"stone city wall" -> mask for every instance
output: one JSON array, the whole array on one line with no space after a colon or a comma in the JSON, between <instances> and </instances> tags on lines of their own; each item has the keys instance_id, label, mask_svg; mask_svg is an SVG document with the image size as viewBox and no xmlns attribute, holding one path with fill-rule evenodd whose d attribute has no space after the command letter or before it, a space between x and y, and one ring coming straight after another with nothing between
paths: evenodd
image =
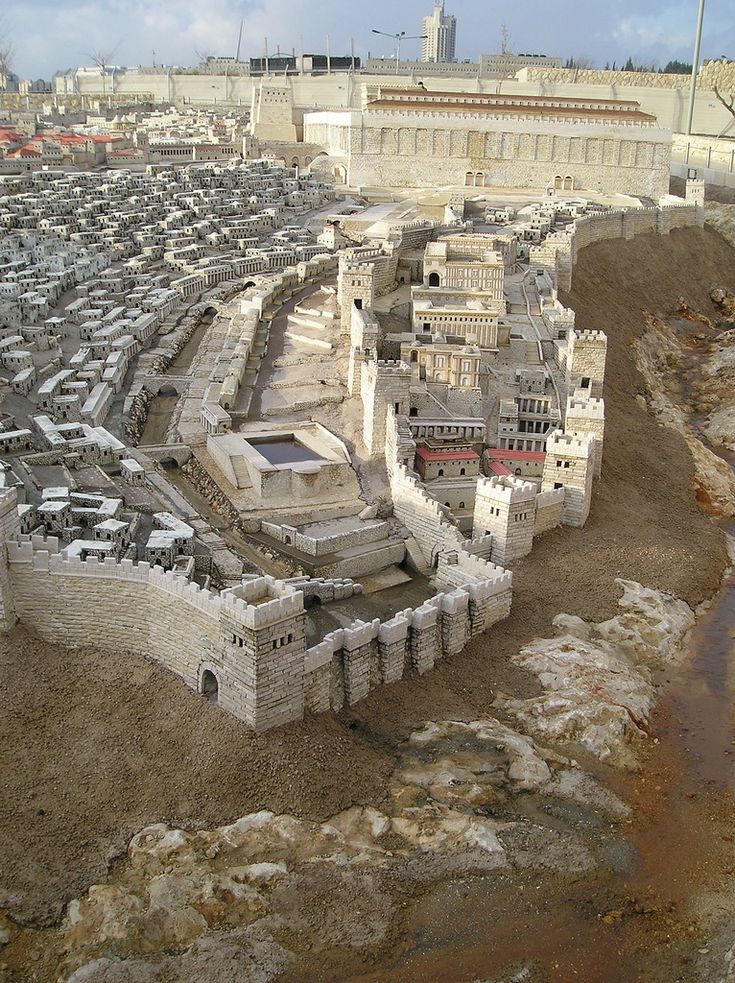
<instances>
[{"instance_id":1,"label":"stone city wall","mask_svg":"<svg viewBox=\"0 0 735 983\"><path fill-rule=\"evenodd\" d=\"M355 623L352 627L331 632L317 645L307 650L305 662L305 701L307 709L318 712L331 708L338 711L344 704L353 705L365 697L376 685L398 681L410 666L420 673L428 672L440 659L459 653L470 639L509 615L512 597L512 575L499 569L493 580L484 579L432 597L419 607L400 612L387 622Z\"/></svg>"},{"instance_id":2,"label":"stone city wall","mask_svg":"<svg viewBox=\"0 0 735 983\"><path fill-rule=\"evenodd\" d=\"M219 637L220 597L147 563L107 559L101 563L95 558L85 562L75 558L66 559L42 550L35 551L31 542L7 546L16 615L31 626L44 638L72 646L94 645L108 651L133 651L150 657L164 664L193 688L197 688L199 667L204 654Z\"/></svg>"},{"instance_id":3,"label":"stone city wall","mask_svg":"<svg viewBox=\"0 0 735 983\"><path fill-rule=\"evenodd\" d=\"M594 69L586 69L547 67L530 67L521 70L517 77L522 81L535 82L549 82L561 84L599 85L626 87L669 88L667 89L689 88L691 76L683 74Z\"/></svg>"},{"instance_id":4,"label":"stone city wall","mask_svg":"<svg viewBox=\"0 0 735 983\"><path fill-rule=\"evenodd\" d=\"M564 488L539 493L536 497L536 503L533 533L534 538L555 528L560 525L564 506L565 494Z\"/></svg>"},{"instance_id":5,"label":"stone city wall","mask_svg":"<svg viewBox=\"0 0 735 983\"><path fill-rule=\"evenodd\" d=\"M457 527L454 518L448 510L429 495L419 478L411 472L401 463L397 463L389 475L395 516L409 531L415 539L427 564L433 567L439 553L444 549L455 549L463 544L464 538Z\"/></svg>"},{"instance_id":6,"label":"stone city wall","mask_svg":"<svg viewBox=\"0 0 735 983\"><path fill-rule=\"evenodd\" d=\"M207 670L218 678L218 704L259 731L302 717L305 710L320 712L362 700L374 686L399 680L410 666L425 673L440 659L461 652L467 641L509 614L512 597L512 575L468 553L452 564L456 574L443 580L453 589L436 595L415 610L407 609L386 622L356 623L327 635L318 645L306 649L304 626L304 597L315 595L323 601L345 599L360 589L350 581L312 581L306 577L273 583L282 596L258 603L262 577L242 583L242 598L229 593L215 594L148 563L69 559L57 553L58 539L8 542L2 585L4 628L11 628L16 617L30 624L46 640L73 646L93 645L111 653L130 651L155 659L182 678L193 689L200 690ZM246 644L233 647L238 636Z\"/></svg>"},{"instance_id":7,"label":"stone city wall","mask_svg":"<svg viewBox=\"0 0 735 983\"><path fill-rule=\"evenodd\" d=\"M630 239L639 234L655 232L663 236L675 229L697 225L701 227L704 222L704 209L693 204L673 201L639 209L633 208L583 216L579 218L563 232L551 233L541 246L532 246L529 251L529 261L553 272L549 250L556 250L556 287L570 291L573 267L576 263L579 250L600 241L619 238Z\"/></svg>"},{"instance_id":8,"label":"stone city wall","mask_svg":"<svg viewBox=\"0 0 735 983\"><path fill-rule=\"evenodd\" d=\"M676 229L696 225L703 226L704 222L703 208L700 208L693 204L679 206L675 205L664 204L659 209L657 230L659 234L665 235Z\"/></svg>"},{"instance_id":9,"label":"stone city wall","mask_svg":"<svg viewBox=\"0 0 735 983\"><path fill-rule=\"evenodd\" d=\"M442 589L454 589L475 583L480 583L489 579L493 580L507 576L511 578L511 574L499 565L491 562L485 556L481 556L471 552L472 547L478 548L478 543L488 544L492 537L486 536L479 540L467 541L463 548L456 550L448 550L440 554L437 567L436 582ZM482 545L483 552L487 552L487 545Z\"/></svg>"}]
</instances>

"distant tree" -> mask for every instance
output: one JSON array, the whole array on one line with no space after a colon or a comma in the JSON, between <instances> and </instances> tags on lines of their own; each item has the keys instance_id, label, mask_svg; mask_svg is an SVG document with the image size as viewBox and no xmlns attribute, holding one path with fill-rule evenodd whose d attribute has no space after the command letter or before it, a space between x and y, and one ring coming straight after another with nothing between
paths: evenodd
<instances>
[{"instance_id":1,"label":"distant tree","mask_svg":"<svg viewBox=\"0 0 735 983\"><path fill-rule=\"evenodd\" d=\"M670 60L661 71L664 73L681 74L690 74L692 70L692 66L691 63L687 63L677 60Z\"/></svg>"},{"instance_id":2,"label":"distant tree","mask_svg":"<svg viewBox=\"0 0 735 983\"><path fill-rule=\"evenodd\" d=\"M593 67L593 63L591 59L583 56L568 58L564 66L564 67L570 69L588 69Z\"/></svg>"},{"instance_id":3,"label":"distant tree","mask_svg":"<svg viewBox=\"0 0 735 983\"><path fill-rule=\"evenodd\" d=\"M632 72L636 70L633 62L631 57L629 57L623 68L623 71Z\"/></svg>"},{"instance_id":4,"label":"distant tree","mask_svg":"<svg viewBox=\"0 0 735 983\"><path fill-rule=\"evenodd\" d=\"M100 69L102 77L102 92L104 97L106 89L106 71L120 46L121 42L119 40L116 45L111 49L106 51L99 49L86 53L94 65Z\"/></svg>"},{"instance_id":5,"label":"distant tree","mask_svg":"<svg viewBox=\"0 0 735 983\"><path fill-rule=\"evenodd\" d=\"M210 58L214 57L214 53L204 49L196 48L194 50L195 55L199 60L200 63L203 64L207 62Z\"/></svg>"},{"instance_id":6,"label":"distant tree","mask_svg":"<svg viewBox=\"0 0 735 983\"><path fill-rule=\"evenodd\" d=\"M3 21L0 20L0 75L7 75L12 71L15 55L15 46L11 39Z\"/></svg>"},{"instance_id":7,"label":"distant tree","mask_svg":"<svg viewBox=\"0 0 735 983\"><path fill-rule=\"evenodd\" d=\"M510 42L511 36L507 24L502 23L500 27L500 54L508 54L510 50Z\"/></svg>"}]
</instances>

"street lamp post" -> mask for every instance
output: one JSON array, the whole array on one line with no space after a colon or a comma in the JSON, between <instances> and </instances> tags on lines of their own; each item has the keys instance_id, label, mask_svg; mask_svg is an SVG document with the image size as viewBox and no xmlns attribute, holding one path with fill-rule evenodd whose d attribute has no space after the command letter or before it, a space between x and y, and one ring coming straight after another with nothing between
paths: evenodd
<instances>
[{"instance_id":1,"label":"street lamp post","mask_svg":"<svg viewBox=\"0 0 735 983\"><path fill-rule=\"evenodd\" d=\"M427 35L413 36L408 36L405 31L394 33L383 32L372 28L372 33L388 37L394 39L396 42L396 75L399 71L400 53L401 44L402 40L425 39Z\"/></svg>"},{"instance_id":2,"label":"street lamp post","mask_svg":"<svg viewBox=\"0 0 735 983\"><path fill-rule=\"evenodd\" d=\"M686 134L687 136L691 135L695 103L697 75L699 63L702 31L705 0L699 0L699 6L693 58L688 110Z\"/></svg>"}]
</instances>

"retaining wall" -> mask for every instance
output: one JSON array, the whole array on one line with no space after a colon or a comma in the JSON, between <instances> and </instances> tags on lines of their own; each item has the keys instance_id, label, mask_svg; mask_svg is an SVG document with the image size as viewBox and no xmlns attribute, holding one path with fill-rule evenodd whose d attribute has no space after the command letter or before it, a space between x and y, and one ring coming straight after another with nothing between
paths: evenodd
<instances>
[{"instance_id":1,"label":"retaining wall","mask_svg":"<svg viewBox=\"0 0 735 983\"><path fill-rule=\"evenodd\" d=\"M381 521L367 521L354 528L338 534L319 537L302 533L296 527L261 521L261 531L282 543L293 545L296 549L315 557L323 556L354 547L385 539L388 533L388 524Z\"/></svg>"},{"instance_id":2,"label":"retaining wall","mask_svg":"<svg viewBox=\"0 0 735 983\"><path fill-rule=\"evenodd\" d=\"M693 204L679 203L675 201L657 206L619 210L603 213L586 215L578 219L563 232L550 234L540 247L531 247L529 254L531 260L555 273L556 285L559 289L571 290L572 271L581 249L597 242L609 239L630 239L639 234L655 232L664 236L674 229L704 224L704 209ZM552 249L556 251L555 269L550 253Z\"/></svg>"}]
</instances>

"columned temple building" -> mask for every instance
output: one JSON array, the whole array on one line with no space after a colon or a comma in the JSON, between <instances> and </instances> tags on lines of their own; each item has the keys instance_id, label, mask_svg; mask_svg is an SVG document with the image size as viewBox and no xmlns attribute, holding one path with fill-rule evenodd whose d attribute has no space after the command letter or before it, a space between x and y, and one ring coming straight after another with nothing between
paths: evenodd
<instances>
[{"instance_id":1,"label":"columned temple building","mask_svg":"<svg viewBox=\"0 0 735 983\"><path fill-rule=\"evenodd\" d=\"M636 101L429 91L420 86L404 87L367 87L363 111L333 111L306 113L304 119L304 141L322 146L331 160L333 177L352 187L436 188L441 187L552 188L630 194L656 199L668 192L671 136L652 115L642 112Z\"/></svg>"}]
</instances>

